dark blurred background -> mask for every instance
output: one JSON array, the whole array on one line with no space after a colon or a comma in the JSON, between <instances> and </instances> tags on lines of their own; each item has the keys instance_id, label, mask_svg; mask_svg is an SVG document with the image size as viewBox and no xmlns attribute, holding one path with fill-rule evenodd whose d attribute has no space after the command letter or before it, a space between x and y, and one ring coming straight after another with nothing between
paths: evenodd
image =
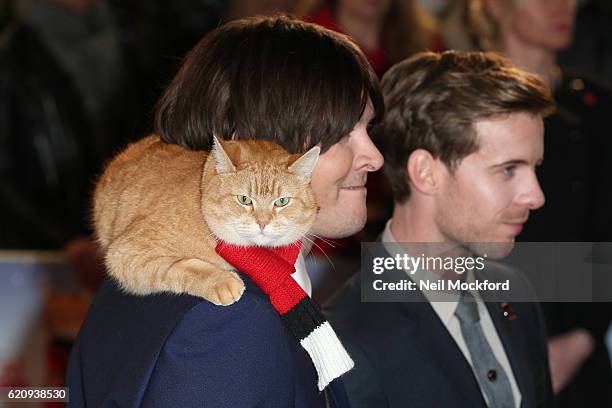
<instances>
[{"instance_id":1,"label":"dark blurred background","mask_svg":"<svg viewBox=\"0 0 612 408\"><path fill-rule=\"evenodd\" d=\"M493 50L506 53L516 64L540 73L552 87L560 109L546 122L546 161L539 176L548 201L545 208L533 214L522 239L532 241L612 241L612 135L607 127L612 111L612 0L507 0L507 13L498 14L495 0L121 0L0 0L0 285L5 291L0 303L0 385L62 385L65 360L89 302L103 276L101 260L90 232L89 210L92 187L105 162L128 143L151 132L153 107L164 86L171 80L186 53L205 34L226 21L255 14L288 13L351 36L362 49L379 77L393 64L421 50ZM557 377L558 406L612 406L610 363L604 341L610 322L610 305L548 304L545 308L551 336L551 358L571 352L566 338L576 329L587 330L594 340L587 358L569 373ZM308 261L316 300L323 303L359 266L359 241L375 240L391 214L392 198L381 173L369 178L368 225L357 236L331 243L319 242ZM518 23L530 19L538 23L528 31ZM33 324L18 323L18 315L29 316ZM13 299L29 299L28 305L8 300L11 293ZM507 38L520 38L519 48Z\"/></svg>"}]
</instances>

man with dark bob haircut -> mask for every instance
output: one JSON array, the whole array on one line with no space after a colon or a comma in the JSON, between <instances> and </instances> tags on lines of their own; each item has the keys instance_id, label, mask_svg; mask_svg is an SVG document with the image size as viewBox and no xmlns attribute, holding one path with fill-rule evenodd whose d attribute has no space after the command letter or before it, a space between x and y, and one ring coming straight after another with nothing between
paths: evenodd
<instances>
[{"instance_id":1,"label":"man with dark bob haircut","mask_svg":"<svg viewBox=\"0 0 612 408\"><path fill-rule=\"evenodd\" d=\"M236 135L242 139L253 138L276 142L292 153L303 151L321 142L322 153L350 132L361 116L369 100L373 112L372 123L379 123L384 110L377 79L358 47L345 36L314 25L280 17L276 18L257 18L228 23L203 38L189 54L179 72L157 104L156 130L164 141L193 149L209 149L212 145L212 134L220 135L224 139L230 139Z\"/></svg>"},{"instance_id":2,"label":"man with dark bob haircut","mask_svg":"<svg viewBox=\"0 0 612 408\"><path fill-rule=\"evenodd\" d=\"M385 172L394 193L394 212L381 236L381 258L411 255L411 248L422 248L426 255L438 255L429 243L439 243L454 249L453 256L485 256L483 250L494 248L502 258L510 251L530 211L542 206L545 200L534 171L543 159L543 117L553 110L553 101L548 89L537 76L516 68L507 60L495 54L446 52L441 54L421 53L392 67L383 78L382 87L387 114L375 131L385 158ZM361 276L357 273L326 306L327 315L355 362L356 368L343 377L352 407L550 407L552 396L544 325L537 302L503 303L488 301L489 293L472 289L446 290L443 294L425 291L418 283L424 280L466 283L512 277L513 290L522 293L533 293L526 280L509 268L487 261L483 270L469 269L463 275L433 267L416 270L396 269L383 273L391 283L409 280L416 284L411 303L361 302Z\"/></svg>"},{"instance_id":3,"label":"man with dark bob haircut","mask_svg":"<svg viewBox=\"0 0 612 408\"><path fill-rule=\"evenodd\" d=\"M228 23L205 36L187 56L180 70L159 101L155 119L156 131L165 142L196 150L211 149L214 134L223 139L257 139L274 141L291 152L302 152L320 143L321 154L312 173L311 184L319 210L310 234L334 238L350 236L363 228L366 219L365 184L368 173L380 169L384 160L368 136L367 128L382 117L383 103L376 77L361 52L346 36L285 17L257 17ZM317 373L307 353L287 328L265 294L245 275L241 275L246 287L240 300L229 306L217 306L203 299L190 296L159 294L139 297L123 293L113 281L106 281L96 296L81 329L71 354L67 376L71 406L248 407L347 407L343 385L337 378L320 393L317 384ZM302 258L311 247L304 242L292 276L308 294L311 287Z\"/></svg>"}]
</instances>

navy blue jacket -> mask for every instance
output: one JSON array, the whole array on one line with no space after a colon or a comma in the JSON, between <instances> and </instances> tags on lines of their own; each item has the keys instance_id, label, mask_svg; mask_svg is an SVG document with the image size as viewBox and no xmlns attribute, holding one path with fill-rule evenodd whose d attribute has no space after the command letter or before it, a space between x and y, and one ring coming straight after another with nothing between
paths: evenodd
<instances>
[{"instance_id":1,"label":"navy blue jacket","mask_svg":"<svg viewBox=\"0 0 612 408\"><path fill-rule=\"evenodd\" d=\"M410 302L386 303L361 303L361 277L358 272L325 307L326 315L355 362L355 368L343 378L352 408L389 408L393 407L428 408L486 408L486 404L472 369L454 340L430 304L420 291L415 291L416 300ZM523 302L510 304L516 317L513 321L505 318L499 303L487 302L487 307L509 360L522 395L521 408L543 408L552 406L552 391L549 369L545 329L538 303ZM387 281L405 279L408 275L399 271L386 271ZM519 279L512 279L513 285L528 285L526 281ZM500 269L491 275L510 273L509 269ZM529 287L516 288L519 293L528 293ZM487 300L487 292L481 292L482 299ZM384 250L380 250L382 256L389 256Z\"/></svg>"},{"instance_id":2,"label":"navy blue jacket","mask_svg":"<svg viewBox=\"0 0 612 408\"><path fill-rule=\"evenodd\" d=\"M67 384L70 388L70 406L77 407L269 407L324 407L327 400L334 401L338 407L348 406L341 381L335 382L327 388L332 390L327 395L318 391L316 373L307 353L285 328L266 296L246 277L242 276L246 286L245 292L239 302L227 307L216 306L194 296L163 294L144 296L135 296L122 293L112 281L105 282L93 302L71 353L67 374Z\"/></svg>"}]
</instances>

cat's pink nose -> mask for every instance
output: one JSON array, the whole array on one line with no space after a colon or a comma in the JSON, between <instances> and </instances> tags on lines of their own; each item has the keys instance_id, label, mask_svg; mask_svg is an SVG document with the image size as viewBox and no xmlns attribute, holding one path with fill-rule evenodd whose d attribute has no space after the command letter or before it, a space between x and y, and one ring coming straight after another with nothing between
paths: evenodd
<instances>
[{"instance_id":1,"label":"cat's pink nose","mask_svg":"<svg viewBox=\"0 0 612 408\"><path fill-rule=\"evenodd\" d=\"M259 227L260 227L260 231L262 231L262 233L266 225L265 223L258 223Z\"/></svg>"}]
</instances>

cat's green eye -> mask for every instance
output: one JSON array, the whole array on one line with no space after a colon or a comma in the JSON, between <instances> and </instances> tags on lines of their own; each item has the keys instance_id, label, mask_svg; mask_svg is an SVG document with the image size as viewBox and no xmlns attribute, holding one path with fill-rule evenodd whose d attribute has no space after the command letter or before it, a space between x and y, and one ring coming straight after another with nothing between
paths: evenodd
<instances>
[{"instance_id":1,"label":"cat's green eye","mask_svg":"<svg viewBox=\"0 0 612 408\"><path fill-rule=\"evenodd\" d=\"M287 197L281 197L274 202L274 205L277 207L282 207L286 206L289 202L290 199Z\"/></svg>"},{"instance_id":2,"label":"cat's green eye","mask_svg":"<svg viewBox=\"0 0 612 408\"><path fill-rule=\"evenodd\" d=\"M251 205L252 203L252 199L245 195L238 195L237 198L239 203L245 205Z\"/></svg>"}]
</instances>

